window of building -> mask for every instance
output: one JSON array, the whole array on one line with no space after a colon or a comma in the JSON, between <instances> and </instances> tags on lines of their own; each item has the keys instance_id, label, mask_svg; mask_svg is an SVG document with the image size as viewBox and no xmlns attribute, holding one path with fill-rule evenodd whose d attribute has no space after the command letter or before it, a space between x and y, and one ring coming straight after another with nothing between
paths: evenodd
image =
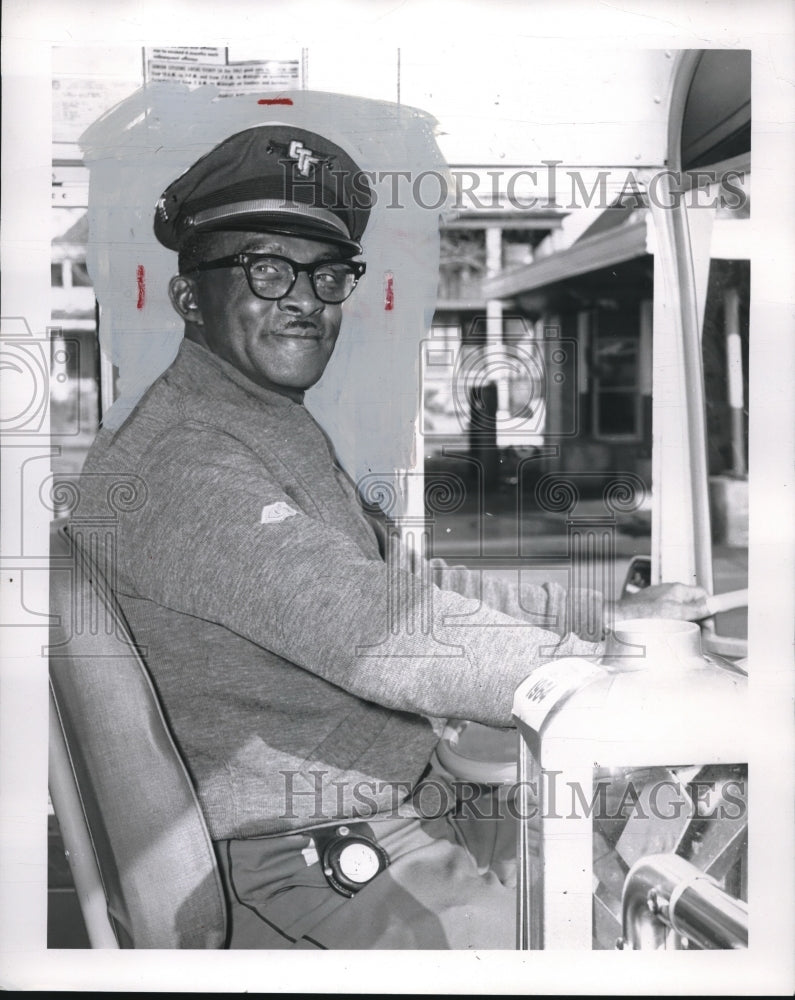
<instances>
[{"instance_id":1,"label":"window of building","mask_svg":"<svg viewBox=\"0 0 795 1000\"><path fill-rule=\"evenodd\" d=\"M593 436L600 440L636 440L642 437L642 411L640 387L640 345L639 328L628 311L596 310L592 343L592 420Z\"/></svg>"}]
</instances>

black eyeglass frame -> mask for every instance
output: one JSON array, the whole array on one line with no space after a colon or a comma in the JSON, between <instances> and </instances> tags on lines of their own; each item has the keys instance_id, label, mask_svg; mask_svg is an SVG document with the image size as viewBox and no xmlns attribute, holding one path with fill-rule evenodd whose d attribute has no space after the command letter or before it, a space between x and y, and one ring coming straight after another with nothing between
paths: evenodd
<instances>
[{"instance_id":1,"label":"black eyeglass frame","mask_svg":"<svg viewBox=\"0 0 795 1000\"><path fill-rule=\"evenodd\" d=\"M300 272L309 274L313 292L318 299L327 304L338 304L348 299L366 270L366 262L344 259L325 260L306 264L298 262L281 255L269 253L252 253L242 252L233 255L199 263L195 268L196 272L238 266L244 269L249 287L254 295L264 300L275 301L289 295L296 283ZM293 276L288 288L276 296L265 295L256 289L252 280L250 270L251 266L261 260L276 260L284 262L290 266ZM316 271L331 264L343 264L350 268L353 276L353 283L350 289L342 299L325 299L316 286L315 277Z\"/></svg>"}]
</instances>

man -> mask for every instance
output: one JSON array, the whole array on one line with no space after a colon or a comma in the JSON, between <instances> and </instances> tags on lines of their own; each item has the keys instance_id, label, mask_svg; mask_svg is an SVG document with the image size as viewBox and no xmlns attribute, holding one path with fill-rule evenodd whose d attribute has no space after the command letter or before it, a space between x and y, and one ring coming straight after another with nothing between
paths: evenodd
<instances>
[{"instance_id":1,"label":"man","mask_svg":"<svg viewBox=\"0 0 795 1000\"><path fill-rule=\"evenodd\" d=\"M167 716L195 783L221 864L231 906L231 947L396 948L514 948L514 893L509 868L502 866L504 883L488 868L491 827L457 820L429 766L439 733L438 720L451 717L510 727L513 690L531 671L554 654L594 655L599 645L565 633L567 594L553 585L515 592L438 564L415 575L386 565L380 542L327 438L303 406L303 393L320 379L336 345L345 302L366 270L357 257L370 210L369 188L357 165L341 148L318 134L283 126L261 126L229 137L170 185L157 204L154 234L179 256L179 273L169 285L172 304L186 325L178 356L117 432L101 431L84 467L86 495L108 476L135 476L146 501L119 515L117 539L117 594L136 640L143 646ZM701 590L657 587L637 600L633 613L696 618L706 613ZM401 627L425 615L433 628Z\"/></svg>"}]
</instances>

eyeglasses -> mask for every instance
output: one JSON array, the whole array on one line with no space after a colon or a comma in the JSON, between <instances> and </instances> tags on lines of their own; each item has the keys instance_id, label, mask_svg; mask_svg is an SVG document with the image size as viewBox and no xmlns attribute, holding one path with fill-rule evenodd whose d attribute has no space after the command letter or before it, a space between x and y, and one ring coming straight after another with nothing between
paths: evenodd
<instances>
[{"instance_id":1,"label":"eyeglasses","mask_svg":"<svg viewBox=\"0 0 795 1000\"><path fill-rule=\"evenodd\" d=\"M290 293L296 282L299 273L309 274L314 293L320 301L330 304L340 303L349 297L366 269L366 263L359 261L335 260L304 264L279 255L250 253L239 253L234 255L200 263L195 270L199 271L238 266L243 267L251 290L258 297L268 300L280 299Z\"/></svg>"}]
</instances>

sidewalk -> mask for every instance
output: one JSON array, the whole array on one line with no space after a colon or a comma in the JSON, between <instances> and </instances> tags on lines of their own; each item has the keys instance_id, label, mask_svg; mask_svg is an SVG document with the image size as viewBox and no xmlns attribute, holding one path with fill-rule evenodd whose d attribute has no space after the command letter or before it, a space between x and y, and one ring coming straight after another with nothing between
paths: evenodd
<instances>
[{"instance_id":1,"label":"sidewalk","mask_svg":"<svg viewBox=\"0 0 795 1000\"><path fill-rule=\"evenodd\" d=\"M522 511L501 509L498 503L486 503L482 515L475 510L461 510L454 513L436 515L429 523L433 555L448 559L518 560L540 556L564 557L569 551L568 543L570 532L601 528L604 535L612 536L615 556L627 560L637 554L650 554L651 512L640 511L615 515L608 511L601 499L579 501L573 514L542 511Z\"/></svg>"}]
</instances>

